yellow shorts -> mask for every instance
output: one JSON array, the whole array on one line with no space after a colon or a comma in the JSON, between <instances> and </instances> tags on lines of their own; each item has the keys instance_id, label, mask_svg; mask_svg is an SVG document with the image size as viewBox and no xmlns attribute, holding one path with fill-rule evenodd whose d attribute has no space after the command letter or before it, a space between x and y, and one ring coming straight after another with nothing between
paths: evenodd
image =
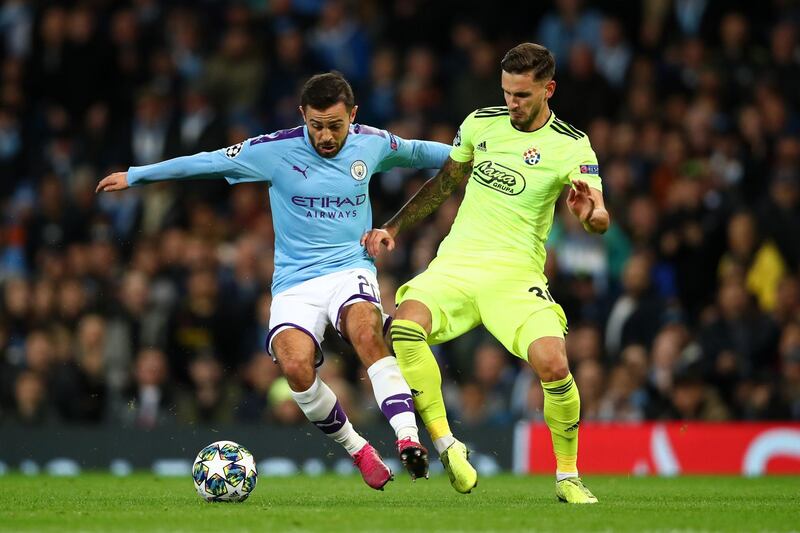
<instances>
[{"instance_id":1,"label":"yellow shorts","mask_svg":"<svg viewBox=\"0 0 800 533\"><path fill-rule=\"evenodd\" d=\"M427 342L433 345L445 342L461 335L481 324L510 352L527 361L527 351L530 344L537 339L550 336L563 338L568 329L564 311L553 299L548 290L546 277L541 273L513 268L487 268L481 265L456 264L450 259L443 261L437 258L430 264L429 268L399 288L396 297L397 304L410 300L417 300L428 307L432 315L432 330Z\"/></svg>"}]
</instances>

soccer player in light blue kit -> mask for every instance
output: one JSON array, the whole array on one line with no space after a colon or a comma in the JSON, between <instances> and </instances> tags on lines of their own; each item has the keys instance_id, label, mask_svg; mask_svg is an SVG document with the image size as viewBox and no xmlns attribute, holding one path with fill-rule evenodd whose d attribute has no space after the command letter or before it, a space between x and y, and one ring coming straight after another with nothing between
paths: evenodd
<instances>
[{"instance_id":1,"label":"soccer player in light blue kit","mask_svg":"<svg viewBox=\"0 0 800 533\"><path fill-rule=\"evenodd\" d=\"M294 398L309 420L351 454L367 485L378 490L394 477L373 447L355 431L331 389L318 376L315 367L322 363L321 343L326 325L331 324L354 348L369 374L377 403L395 431L399 456L413 479L428 476L427 450L420 444L410 390L384 340L385 317L381 306L373 261L359 241L373 225L368 189L371 175L394 167L439 168L448 157L450 146L433 142L401 139L384 130L352 123L357 112L351 87L339 73L313 75L302 88L300 111L306 125L252 138L228 148L177 158L108 175L98 184L97 191L114 191L154 182L180 179L223 178L232 183L267 181L275 231L275 269L267 349L285 374Z\"/></svg>"}]
</instances>

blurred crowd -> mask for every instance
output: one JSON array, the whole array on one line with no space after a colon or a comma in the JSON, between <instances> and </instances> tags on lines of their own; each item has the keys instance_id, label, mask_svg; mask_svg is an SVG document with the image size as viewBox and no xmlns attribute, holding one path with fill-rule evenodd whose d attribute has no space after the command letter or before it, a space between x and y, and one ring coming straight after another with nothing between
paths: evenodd
<instances>
[{"instance_id":1,"label":"blurred crowd","mask_svg":"<svg viewBox=\"0 0 800 533\"><path fill-rule=\"evenodd\" d=\"M549 245L547 276L569 319L568 354L581 393L583 420L800 420L800 3L789 0L767 0L758 3L708 0L579 1L527 2L513 7L430 0L173 0L44 2L4 0L0 12L0 424L122 424L150 428L162 424L303 423L277 367L264 352L271 296L273 230L265 185L205 181L162 184L95 196L95 183L108 172L229 145L258 134L299 124L298 87L313 73L337 68L352 81L359 106L357 121L385 128L402 137L451 142L460 120L475 108L503 104L498 61L514 43L535 40L553 50L557 60L557 90L550 104L559 117L588 133L598 158L613 226L605 236L588 235L560 203ZM497 424L542 417L542 393L537 377L480 328L434 350L442 368L449 413L462 424ZM428 265L452 221L461 198L457 194L377 262L384 308L393 310L395 288ZM345 343L329 331L322 373L356 423L380 420L368 380ZM374 178L371 191L376 225L386 220L430 174L397 169Z\"/></svg>"}]
</instances>

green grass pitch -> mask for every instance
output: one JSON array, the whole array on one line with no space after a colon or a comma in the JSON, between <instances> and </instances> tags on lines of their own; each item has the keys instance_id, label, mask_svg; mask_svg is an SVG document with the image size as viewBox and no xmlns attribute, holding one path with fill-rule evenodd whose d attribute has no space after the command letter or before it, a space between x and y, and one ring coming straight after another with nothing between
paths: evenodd
<instances>
[{"instance_id":1,"label":"green grass pitch","mask_svg":"<svg viewBox=\"0 0 800 533\"><path fill-rule=\"evenodd\" d=\"M158 478L148 473L119 478L97 473L68 478L41 476L29 477L13 474L0 477L0 531L76 531L109 532L123 531L246 532L322 531L697 531L800 531L800 477L770 477L751 479L724 477L641 478L637 477L588 477L586 481L601 501L595 506L569 506L556 502L552 477L518 477L507 475L483 478L472 495L459 495L451 489L444 475L413 483L402 474L381 493L367 488L357 476L261 478L249 501L238 504L207 504L196 495L190 478Z\"/></svg>"}]
</instances>

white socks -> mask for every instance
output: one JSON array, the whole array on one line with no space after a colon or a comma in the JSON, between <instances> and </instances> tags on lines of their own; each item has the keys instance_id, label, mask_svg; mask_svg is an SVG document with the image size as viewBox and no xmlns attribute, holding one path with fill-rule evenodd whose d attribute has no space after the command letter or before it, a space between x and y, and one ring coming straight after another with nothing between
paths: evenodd
<instances>
[{"instance_id":1,"label":"white socks","mask_svg":"<svg viewBox=\"0 0 800 533\"><path fill-rule=\"evenodd\" d=\"M419 442L418 429L416 423L413 401L409 387L401 373L395 357L387 356L372 364L367 370L373 389L376 401L384 415L388 420L399 440L410 437L414 442Z\"/></svg>"},{"instance_id":2,"label":"white socks","mask_svg":"<svg viewBox=\"0 0 800 533\"><path fill-rule=\"evenodd\" d=\"M399 440L409 438L416 442L419 441L412 396L407 382L403 378L395 358L391 356L387 356L372 364L367 370L373 389L376 400L383 414L388 420ZM301 392L292 391L292 396L309 421L331 438L342 445L350 455L354 455L368 442L356 432L347 417L333 392L317 375L314 382L308 390ZM449 436L450 441L441 451L454 442L453 436Z\"/></svg>"},{"instance_id":3,"label":"white socks","mask_svg":"<svg viewBox=\"0 0 800 533\"><path fill-rule=\"evenodd\" d=\"M317 375L313 384L309 389L303 392L292 392L292 396L305 415L315 426L344 447L351 456L357 452L368 442L356 432L340 405L334 393Z\"/></svg>"},{"instance_id":4,"label":"white socks","mask_svg":"<svg viewBox=\"0 0 800 533\"><path fill-rule=\"evenodd\" d=\"M440 455L448 448L455 443L455 439L453 435L449 433L449 435L444 436L434 440L434 446Z\"/></svg>"}]
</instances>

